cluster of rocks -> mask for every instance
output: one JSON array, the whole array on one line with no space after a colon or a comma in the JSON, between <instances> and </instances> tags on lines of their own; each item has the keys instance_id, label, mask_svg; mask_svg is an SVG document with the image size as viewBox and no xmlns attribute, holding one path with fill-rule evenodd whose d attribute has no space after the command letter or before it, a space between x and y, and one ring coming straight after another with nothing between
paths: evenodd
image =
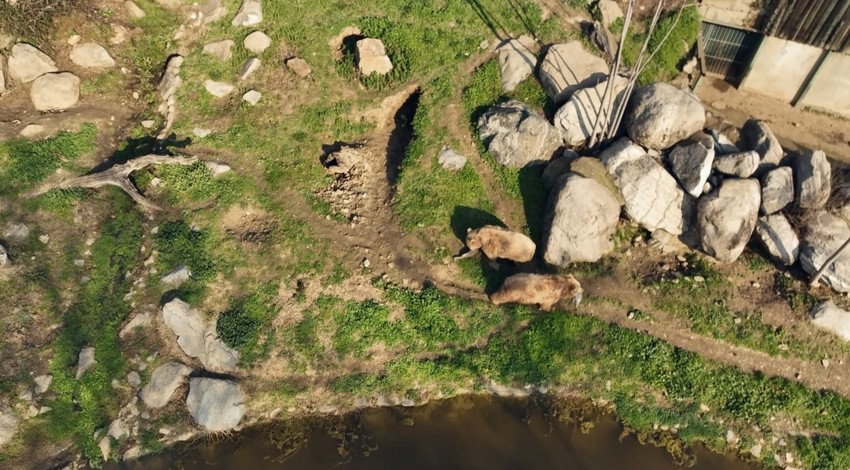
<instances>
[{"instance_id":1,"label":"cluster of rocks","mask_svg":"<svg viewBox=\"0 0 850 470\"><path fill-rule=\"evenodd\" d=\"M30 86L29 95L34 108L39 111L60 111L73 107L80 99L80 77L70 72L61 70L53 59L33 45L25 43L17 43L11 47L10 54L7 59L0 53L0 95L14 86ZM107 50L101 45L91 42L82 43L74 41L68 57L72 63L84 69L97 70L104 70L115 67L116 63ZM4 71L4 62L8 75L8 80Z\"/></svg>"},{"instance_id":2,"label":"cluster of rocks","mask_svg":"<svg viewBox=\"0 0 850 470\"><path fill-rule=\"evenodd\" d=\"M548 94L557 102L563 103L551 122L515 99L488 109L477 121L479 134L487 150L498 163L513 168L545 163L544 184L551 189L547 210L543 257L548 263L565 267L573 262L596 261L613 249L613 237L621 211L659 239L676 239L723 262L735 262L753 235L777 262L790 266L799 260L805 272L814 273L850 236L850 229L841 214L850 212L850 203L832 212L824 210L831 195L831 165L821 150L787 156L766 123L752 119L742 128L741 150L719 132L705 128L706 112L694 94L662 82L637 88L630 98L619 137L595 158L580 157L571 149L582 150L595 131L593 123L609 119L600 103L609 77L606 62L586 51L578 41L549 47L538 68L531 44L521 38L506 42L497 51L504 90L509 91L537 69ZM850 252L834 261L823 276L823 282L840 292L850 292ZM615 100L624 98L625 80L618 77L614 89ZM800 222L795 228L788 216L792 211Z\"/></svg>"}]
</instances>

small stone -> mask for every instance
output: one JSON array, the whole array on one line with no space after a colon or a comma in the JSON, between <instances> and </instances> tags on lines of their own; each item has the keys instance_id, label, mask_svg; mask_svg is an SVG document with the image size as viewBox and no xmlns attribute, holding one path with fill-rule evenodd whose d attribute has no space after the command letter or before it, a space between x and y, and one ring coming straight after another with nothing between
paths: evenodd
<instances>
[{"instance_id":1,"label":"small stone","mask_svg":"<svg viewBox=\"0 0 850 470\"><path fill-rule=\"evenodd\" d=\"M230 166L223 162L214 160L210 160L205 162L206 168L211 172L213 177L216 178L232 170Z\"/></svg>"},{"instance_id":2,"label":"small stone","mask_svg":"<svg viewBox=\"0 0 850 470\"><path fill-rule=\"evenodd\" d=\"M243 45L245 49L255 54L260 54L270 47L272 42L271 38L262 31L254 31L246 36L243 41Z\"/></svg>"},{"instance_id":3,"label":"small stone","mask_svg":"<svg viewBox=\"0 0 850 470\"><path fill-rule=\"evenodd\" d=\"M441 151L438 157L438 161L441 167L449 171L459 171L466 165L467 159L462 155L447 147L444 147Z\"/></svg>"},{"instance_id":4,"label":"small stone","mask_svg":"<svg viewBox=\"0 0 850 470\"><path fill-rule=\"evenodd\" d=\"M210 135L213 132L209 129L201 128L194 128L192 132L196 137L200 138L204 138Z\"/></svg>"},{"instance_id":5,"label":"small stone","mask_svg":"<svg viewBox=\"0 0 850 470\"><path fill-rule=\"evenodd\" d=\"M252 106L254 106L259 102L262 97L261 93L255 90L251 90L242 95L242 100L246 102Z\"/></svg>"},{"instance_id":6,"label":"small stone","mask_svg":"<svg viewBox=\"0 0 850 470\"><path fill-rule=\"evenodd\" d=\"M37 396L46 392L51 384L53 379L53 376L49 374L46 374L35 377L35 392Z\"/></svg>"},{"instance_id":7,"label":"small stone","mask_svg":"<svg viewBox=\"0 0 850 470\"><path fill-rule=\"evenodd\" d=\"M30 138L36 136L45 132L44 126L34 124L30 124L20 131L19 136L26 138Z\"/></svg>"},{"instance_id":8,"label":"small stone","mask_svg":"<svg viewBox=\"0 0 850 470\"><path fill-rule=\"evenodd\" d=\"M253 74L260 69L261 65L260 59L256 58L251 58L246 61L243 65L240 71L239 76L239 80L246 80Z\"/></svg>"},{"instance_id":9,"label":"small stone","mask_svg":"<svg viewBox=\"0 0 850 470\"><path fill-rule=\"evenodd\" d=\"M178 287L190 279L191 274L188 268L184 265L180 265L175 268L161 277L161 282L176 288Z\"/></svg>"},{"instance_id":10,"label":"small stone","mask_svg":"<svg viewBox=\"0 0 850 470\"><path fill-rule=\"evenodd\" d=\"M110 44L115 45L119 45L125 42L130 31L125 27L119 24L111 24L110 26L113 32L113 36L109 40Z\"/></svg>"},{"instance_id":11,"label":"small stone","mask_svg":"<svg viewBox=\"0 0 850 470\"><path fill-rule=\"evenodd\" d=\"M258 24L263 21L262 6L260 0L244 0L239 10L232 21L232 26L244 26L242 27L252 26Z\"/></svg>"},{"instance_id":12,"label":"small stone","mask_svg":"<svg viewBox=\"0 0 850 470\"><path fill-rule=\"evenodd\" d=\"M27 388L19 394L18 399L20 400L29 402L33 400L33 393L32 389L28 388Z\"/></svg>"},{"instance_id":13,"label":"small stone","mask_svg":"<svg viewBox=\"0 0 850 470\"><path fill-rule=\"evenodd\" d=\"M227 39L206 44L202 51L203 53L214 57L222 61L229 61L232 56L232 48L235 43L233 40Z\"/></svg>"},{"instance_id":14,"label":"small stone","mask_svg":"<svg viewBox=\"0 0 850 470\"><path fill-rule=\"evenodd\" d=\"M752 285L752 287L757 289L761 287L760 283L757 282L753 282Z\"/></svg>"},{"instance_id":15,"label":"small stone","mask_svg":"<svg viewBox=\"0 0 850 470\"><path fill-rule=\"evenodd\" d=\"M138 92L134 91L132 94L133 99L139 100L138 99L140 98L140 94Z\"/></svg>"},{"instance_id":16,"label":"small stone","mask_svg":"<svg viewBox=\"0 0 850 470\"><path fill-rule=\"evenodd\" d=\"M79 356L78 363L76 371L76 379L80 379L85 372L93 366L97 362L95 358L95 351L93 347L85 347L80 351Z\"/></svg>"},{"instance_id":17,"label":"small stone","mask_svg":"<svg viewBox=\"0 0 850 470\"><path fill-rule=\"evenodd\" d=\"M139 19L145 17L145 13L136 3L131 0L127 0L124 4L125 9L130 17L135 19Z\"/></svg>"},{"instance_id":18,"label":"small stone","mask_svg":"<svg viewBox=\"0 0 850 470\"><path fill-rule=\"evenodd\" d=\"M104 462L109 459L111 452L111 439L109 436L105 436L98 442L98 447L102 454Z\"/></svg>"},{"instance_id":19,"label":"small stone","mask_svg":"<svg viewBox=\"0 0 850 470\"><path fill-rule=\"evenodd\" d=\"M205 80L204 85L205 89L212 95L219 98L224 97L230 94L235 90L235 86L229 83L221 82L210 80Z\"/></svg>"},{"instance_id":20,"label":"small stone","mask_svg":"<svg viewBox=\"0 0 850 470\"><path fill-rule=\"evenodd\" d=\"M393 68L390 58L386 54L384 43L378 39L370 38L365 38L357 41L355 49L355 57L359 72L364 76L368 76L373 74L382 75L388 74Z\"/></svg>"},{"instance_id":21,"label":"small stone","mask_svg":"<svg viewBox=\"0 0 850 470\"><path fill-rule=\"evenodd\" d=\"M150 129L154 127L155 123L155 121L153 120L142 120L141 123L142 127L146 129Z\"/></svg>"},{"instance_id":22,"label":"small stone","mask_svg":"<svg viewBox=\"0 0 850 470\"><path fill-rule=\"evenodd\" d=\"M67 40L67 44L72 45L72 46L78 44L81 40L81 36L76 34L70 36Z\"/></svg>"},{"instance_id":23,"label":"small stone","mask_svg":"<svg viewBox=\"0 0 850 470\"><path fill-rule=\"evenodd\" d=\"M363 262L363 267L368 269L369 267L370 269L371 263L370 261L367 257Z\"/></svg>"},{"instance_id":24,"label":"small stone","mask_svg":"<svg viewBox=\"0 0 850 470\"><path fill-rule=\"evenodd\" d=\"M698 276L694 276L693 280L698 283L702 283L705 281L704 277L697 275Z\"/></svg>"},{"instance_id":25,"label":"small stone","mask_svg":"<svg viewBox=\"0 0 850 470\"><path fill-rule=\"evenodd\" d=\"M26 418L29 419L36 417L39 413L39 407L38 407L34 405L29 405L26 415Z\"/></svg>"},{"instance_id":26,"label":"small stone","mask_svg":"<svg viewBox=\"0 0 850 470\"><path fill-rule=\"evenodd\" d=\"M70 53L70 60L81 67L90 68L107 68L115 66L115 62L106 49L100 45L95 43L82 43L74 46Z\"/></svg>"},{"instance_id":27,"label":"small stone","mask_svg":"<svg viewBox=\"0 0 850 470\"><path fill-rule=\"evenodd\" d=\"M39 236L38 239L41 243L46 244L48 243L50 238L49 235L45 234L43 234Z\"/></svg>"},{"instance_id":28,"label":"small stone","mask_svg":"<svg viewBox=\"0 0 850 470\"><path fill-rule=\"evenodd\" d=\"M59 73L50 73L44 74L35 79L30 90L30 98L36 110L41 111L46 111L63 110L72 107L78 102L80 93L80 79L73 74L66 72Z\"/></svg>"},{"instance_id":29,"label":"small stone","mask_svg":"<svg viewBox=\"0 0 850 470\"><path fill-rule=\"evenodd\" d=\"M701 412L702 412L706 413L710 411L710 407L705 404L700 404L699 407Z\"/></svg>"},{"instance_id":30,"label":"small stone","mask_svg":"<svg viewBox=\"0 0 850 470\"><path fill-rule=\"evenodd\" d=\"M823 358L821 361L822 366L825 368L829 367L830 362L829 359Z\"/></svg>"},{"instance_id":31,"label":"small stone","mask_svg":"<svg viewBox=\"0 0 850 470\"><path fill-rule=\"evenodd\" d=\"M286 61L286 66L298 76L302 78L306 77L311 74L311 69L305 60L301 58L296 57Z\"/></svg>"},{"instance_id":32,"label":"small stone","mask_svg":"<svg viewBox=\"0 0 850 470\"><path fill-rule=\"evenodd\" d=\"M141 378L138 372L134 371L130 371L132 372L129 372L127 377L129 385L135 388L139 386L141 383Z\"/></svg>"}]
</instances>

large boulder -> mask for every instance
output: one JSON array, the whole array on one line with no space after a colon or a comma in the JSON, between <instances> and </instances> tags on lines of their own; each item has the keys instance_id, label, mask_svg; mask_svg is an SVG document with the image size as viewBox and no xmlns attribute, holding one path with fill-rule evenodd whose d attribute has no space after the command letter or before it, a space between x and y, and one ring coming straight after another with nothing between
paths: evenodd
<instances>
[{"instance_id":1,"label":"large boulder","mask_svg":"<svg viewBox=\"0 0 850 470\"><path fill-rule=\"evenodd\" d=\"M216 331L215 322L207 325L196 310L180 299L174 299L163 306L162 310L164 322L178 337L177 341L182 350L190 357L198 358L206 369L215 372L235 372L239 359L239 353L228 346L220 339Z\"/></svg>"},{"instance_id":2,"label":"large boulder","mask_svg":"<svg viewBox=\"0 0 850 470\"><path fill-rule=\"evenodd\" d=\"M548 204L543 242L544 250L544 259L547 263L565 268L576 262L595 262L613 249L612 236L615 232L620 212L620 204L607 188L592 179L570 173L561 177L551 195Z\"/></svg>"},{"instance_id":3,"label":"large boulder","mask_svg":"<svg viewBox=\"0 0 850 470\"><path fill-rule=\"evenodd\" d=\"M6 445L15 436L19 422L19 420L15 414L10 410L6 410L0 407L0 448Z\"/></svg>"},{"instance_id":4,"label":"large boulder","mask_svg":"<svg viewBox=\"0 0 850 470\"><path fill-rule=\"evenodd\" d=\"M218 335L217 330L216 323L212 322L207 328L204 334L204 354L199 357L205 369L216 372L234 372L237 368L240 357L239 352L225 344Z\"/></svg>"},{"instance_id":5,"label":"large boulder","mask_svg":"<svg viewBox=\"0 0 850 470\"><path fill-rule=\"evenodd\" d=\"M759 154L755 151L747 151L721 155L715 158L713 168L718 172L730 176L741 178L748 178L754 174L758 167L760 159Z\"/></svg>"},{"instance_id":6,"label":"large boulder","mask_svg":"<svg viewBox=\"0 0 850 470\"><path fill-rule=\"evenodd\" d=\"M693 138L678 144L671 150L668 156L671 171L681 185L691 196L698 197L702 194L704 186L710 175L715 156L714 141L706 134L698 133Z\"/></svg>"},{"instance_id":7,"label":"large boulder","mask_svg":"<svg viewBox=\"0 0 850 470\"><path fill-rule=\"evenodd\" d=\"M760 187L758 181L753 179L733 179L725 179L719 189L700 198L697 210L697 226L702 247L706 253L723 262L734 262L742 253L754 230L760 204Z\"/></svg>"},{"instance_id":8,"label":"large boulder","mask_svg":"<svg viewBox=\"0 0 850 470\"><path fill-rule=\"evenodd\" d=\"M513 168L520 168L530 164L544 163L549 161L562 143L561 134L546 119L536 114L525 104L515 100L492 107L480 117L477 123L480 137L489 152L499 164Z\"/></svg>"},{"instance_id":9,"label":"large boulder","mask_svg":"<svg viewBox=\"0 0 850 470\"><path fill-rule=\"evenodd\" d=\"M821 211L813 214L805 229L799 257L801 265L806 273L813 274L850 238L850 229L845 221L840 218L825 211ZM820 281L838 292L850 292L850 251L843 251L824 272Z\"/></svg>"},{"instance_id":10,"label":"large boulder","mask_svg":"<svg viewBox=\"0 0 850 470\"><path fill-rule=\"evenodd\" d=\"M831 193L831 166L824 152L819 151L808 152L798 157L795 162L795 189L797 204L804 209L820 209L825 205Z\"/></svg>"},{"instance_id":11,"label":"large boulder","mask_svg":"<svg viewBox=\"0 0 850 470\"><path fill-rule=\"evenodd\" d=\"M615 197L620 207L624 206L625 202L621 193L617 186L614 182L605 165L602 161L594 157L580 157L570 162L569 171L574 174L587 178L593 179L607 189Z\"/></svg>"},{"instance_id":12,"label":"large boulder","mask_svg":"<svg viewBox=\"0 0 850 470\"><path fill-rule=\"evenodd\" d=\"M385 46L381 40L372 38L364 38L356 42L355 54L355 58L360 74L364 76L369 76L373 74L382 75L386 75L393 69L393 65L386 53Z\"/></svg>"},{"instance_id":13,"label":"large boulder","mask_svg":"<svg viewBox=\"0 0 850 470\"><path fill-rule=\"evenodd\" d=\"M602 103L608 84L608 80L604 80L595 86L581 89L572 94L571 98L559 108L553 119L553 123L561 132L566 145L572 148L584 147L593 135L598 135L605 131L613 117L609 111L610 107L603 107ZM615 77L611 100L615 109L624 97L624 92L628 82L623 77Z\"/></svg>"},{"instance_id":14,"label":"large boulder","mask_svg":"<svg viewBox=\"0 0 850 470\"><path fill-rule=\"evenodd\" d=\"M197 423L208 431L216 432L229 430L237 426L246 412L245 396L240 385L232 381L198 377L190 379L190 389L186 401L187 409Z\"/></svg>"},{"instance_id":15,"label":"large boulder","mask_svg":"<svg viewBox=\"0 0 850 470\"><path fill-rule=\"evenodd\" d=\"M629 111L624 119L628 135L634 142L647 148L660 150L665 149L703 129L705 125L705 110L697 97L690 93L663 82L659 82L637 89L631 99Z\"/></svg>"},{"instance_id":16,"label":"large boulder","mask_svg":"<svg viewBox=\"0 0 850 470\"><path fill-rule=\"evenodd\" d=\"M673 235L680 235L687 229L694 210L693 199L682 190L676 181L659 162L627 138L621 138L604 150L600 157L624 199L626 212L632 220L636 221L649 231L662 229Z\"/></svg>"},{"instance_id":17,"label":"large boulder","mask_svg":"<svg viewBox=\"0 0 850 470\"><path fill-rule=\"evenodd\" d=\"M815 326L830 332L836 335L845 341L850 341L850 312L842 309L831 301L827 301L818 305L811 310L809 314L810 320Z\"/></svg>"},{"instance_id":18,"label":"large boulder","mask_svg":"<svg viewBox=\"0 0 850 470\"><path fill-rule=\"evenodd\" d=\"M576 40L563 44L556 44L549 47L539 67L539 78L545 90L555 103L563 103L575 92L583 88L596 86L597 84L606 80L609 72L608 66L605 60L587 51L581 41Z\"/></svg>"},{"instance_id":19,"label":"large boulder","mask_svg":"<svg viewBox=\"0 0 850 470\"><path fill-rule=\"evenodd\" d=\"M787 266L793 265L796 261L799 254L800 241L797 235L784 215L779 213L758 218L755 231L758 238L773 258Z\"/></svg>"},{"instance_id":20,"label":"large boulder","mask_svg":"<svg viewBox=\"0 0 850 470\"><path fill-rule=\"evenodd\" d=\"M180 387L187 377L193 370L189 367L177 362L169 362L157 367L151 375L150 381L140 392L139 397L149 408L160 408L166 405L175 391Z\"/></svg>"},{"instance_id":21,"label":"large boulder","mask_svg":"<svg viewBox=\"0 0 850 470\"><path fill-rule=\"evenodd\" d=\"M779 166L780 163L784 156L784 152L775 136L765 122L754 119L751 119L746 122L741 131L743 141L748 149L757 151L760 156L760 165L756 172L756 176L760 177L767 172Z\"/></svg>"},{"instance_id":22,"label":"large boulder","mask_svg":"<svg viewBox=\"0 0 850 470\"><path fill-rule=\"evenodd\" d=\"M499 46L496 51L498 61L500 69L501 83L503 91L507 92L511 92L523 81L532 75L536 66L537 60L531 49L533 42L530 38L524 36L517 39L512 39Z\"/></svg>"},{"instance_id":23,"label":"large boulder","mask_svg":"<svg viewBox=\"0 0 850 470\"><path fill-rule=\"evenodd\" d=\"M48 56L30 44L23 43L19 43L12 46L11 54L8 59L8 71L11 79L22 83L28 83L47 73L57 72L58 70L54 61Z\"/></svg>"},{"instance_id":24,"label":"large boulder","mask_svg":"<svg viewBox=\"0 0 850 470\"><path fill-rule=\"evenodd\" d=\"M764 214L769 215L781 210L795 199L793 171L790 167L780 167L769 171L762 177L762 203L761 210Z\"/></svg>"},{"instance_id":25,"label":"large boulder","mask_svg":"<svg viewBox=\"0 0 850 470\"><path fill-rule=\"evenodd\" d=\"M78 102L80 93L80 79L76 76L68 72L62 72L60 73L49 73L42 75L33 81L30 91L30 98L36 110L43 111L65 110L73 106Z\"/></svg>"},{"instance_id":26,"label":"large boulder","mask_svg":"<svg viewBox=\"0 0 850 470\"><path fill-rule=\"evenodd\" d=\"M579 155L575 152L565 148L561 153L548 162L542 173L541 178L543 185L546 190L551 190L557 183L560 178L565 174L570 171L570 166L574 160L578 159Z\"/></svg>"},{"instance_id":27,"label":"large boulder","mask_svg":"<svg viewBox=\"0 0 850 470\"><path fill-rule=\"evenodd\" d=\"M258 24L263 21L262 5L260 0L243 0L243 3L232 21L232 26L244 26L242 27L252 26Z\"/></svg>"},{"instance_id":28,"label":"large boulder","mask_svg":"<svg viewBox=\"0 0 850 470\"><path fill-rule=\"evenodd\" d=\"M104 47L98 44L90 42L91 43L81 43L74 45L70 53L70 58L72 62L82 67L89 68L109 68L115 66L115 61Z\"/></svg>"}]
</instances>

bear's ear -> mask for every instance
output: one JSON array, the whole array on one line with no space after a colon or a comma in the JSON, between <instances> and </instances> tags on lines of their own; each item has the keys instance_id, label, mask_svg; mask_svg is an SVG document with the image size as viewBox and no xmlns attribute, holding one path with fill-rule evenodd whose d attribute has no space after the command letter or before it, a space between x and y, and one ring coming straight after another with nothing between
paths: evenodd
<instances>
[{"instance_id":1,"label":"bear's ear","mask_svg":"<svg viewBox=\"0 0 850 470\"><path fill-rule=\"evenodd\" d=\"M467 228L467 233L470 233L472 230L472 228L470 227Z\"/></svg>"}]
</instances>

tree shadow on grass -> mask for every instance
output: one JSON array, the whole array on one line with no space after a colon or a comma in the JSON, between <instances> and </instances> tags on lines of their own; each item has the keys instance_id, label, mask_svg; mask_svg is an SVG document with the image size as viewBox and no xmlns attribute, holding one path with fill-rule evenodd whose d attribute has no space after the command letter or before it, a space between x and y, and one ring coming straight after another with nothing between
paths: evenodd
<instances>
[{"instance_id":1,"label":"tree shadow on grass","mask_svg":"<svg viewBox=\"0 0 850 470\"><path fill-rule=\"evenodd\" d=\"M507 227L507 225L497 217L489 212L474 208L463 206L456 206L452 215L450 223L453 233L460 241L465 242L468 230L479 228L485 225L495 225L503 227Z\"/></svg>"},{"instance_id":2,"label":"tree shadow on grass","mask_svg":"<svg viewBox=\"0 0 850 470\"><path fill-rule=\"evenodd\" d=\"M488 295L496 290L513 271L514 266L508 261L499 261L498 269L494 268L484 254L480 253L470 258L457 261L464 272L480 285ZM462 206L456 206L451 218L452 231L459 240L465 243L468 230L479 228L485 225L492 225L507 227L505 223L493 214L479 209Z\"/></svg>"}]
</instances>

